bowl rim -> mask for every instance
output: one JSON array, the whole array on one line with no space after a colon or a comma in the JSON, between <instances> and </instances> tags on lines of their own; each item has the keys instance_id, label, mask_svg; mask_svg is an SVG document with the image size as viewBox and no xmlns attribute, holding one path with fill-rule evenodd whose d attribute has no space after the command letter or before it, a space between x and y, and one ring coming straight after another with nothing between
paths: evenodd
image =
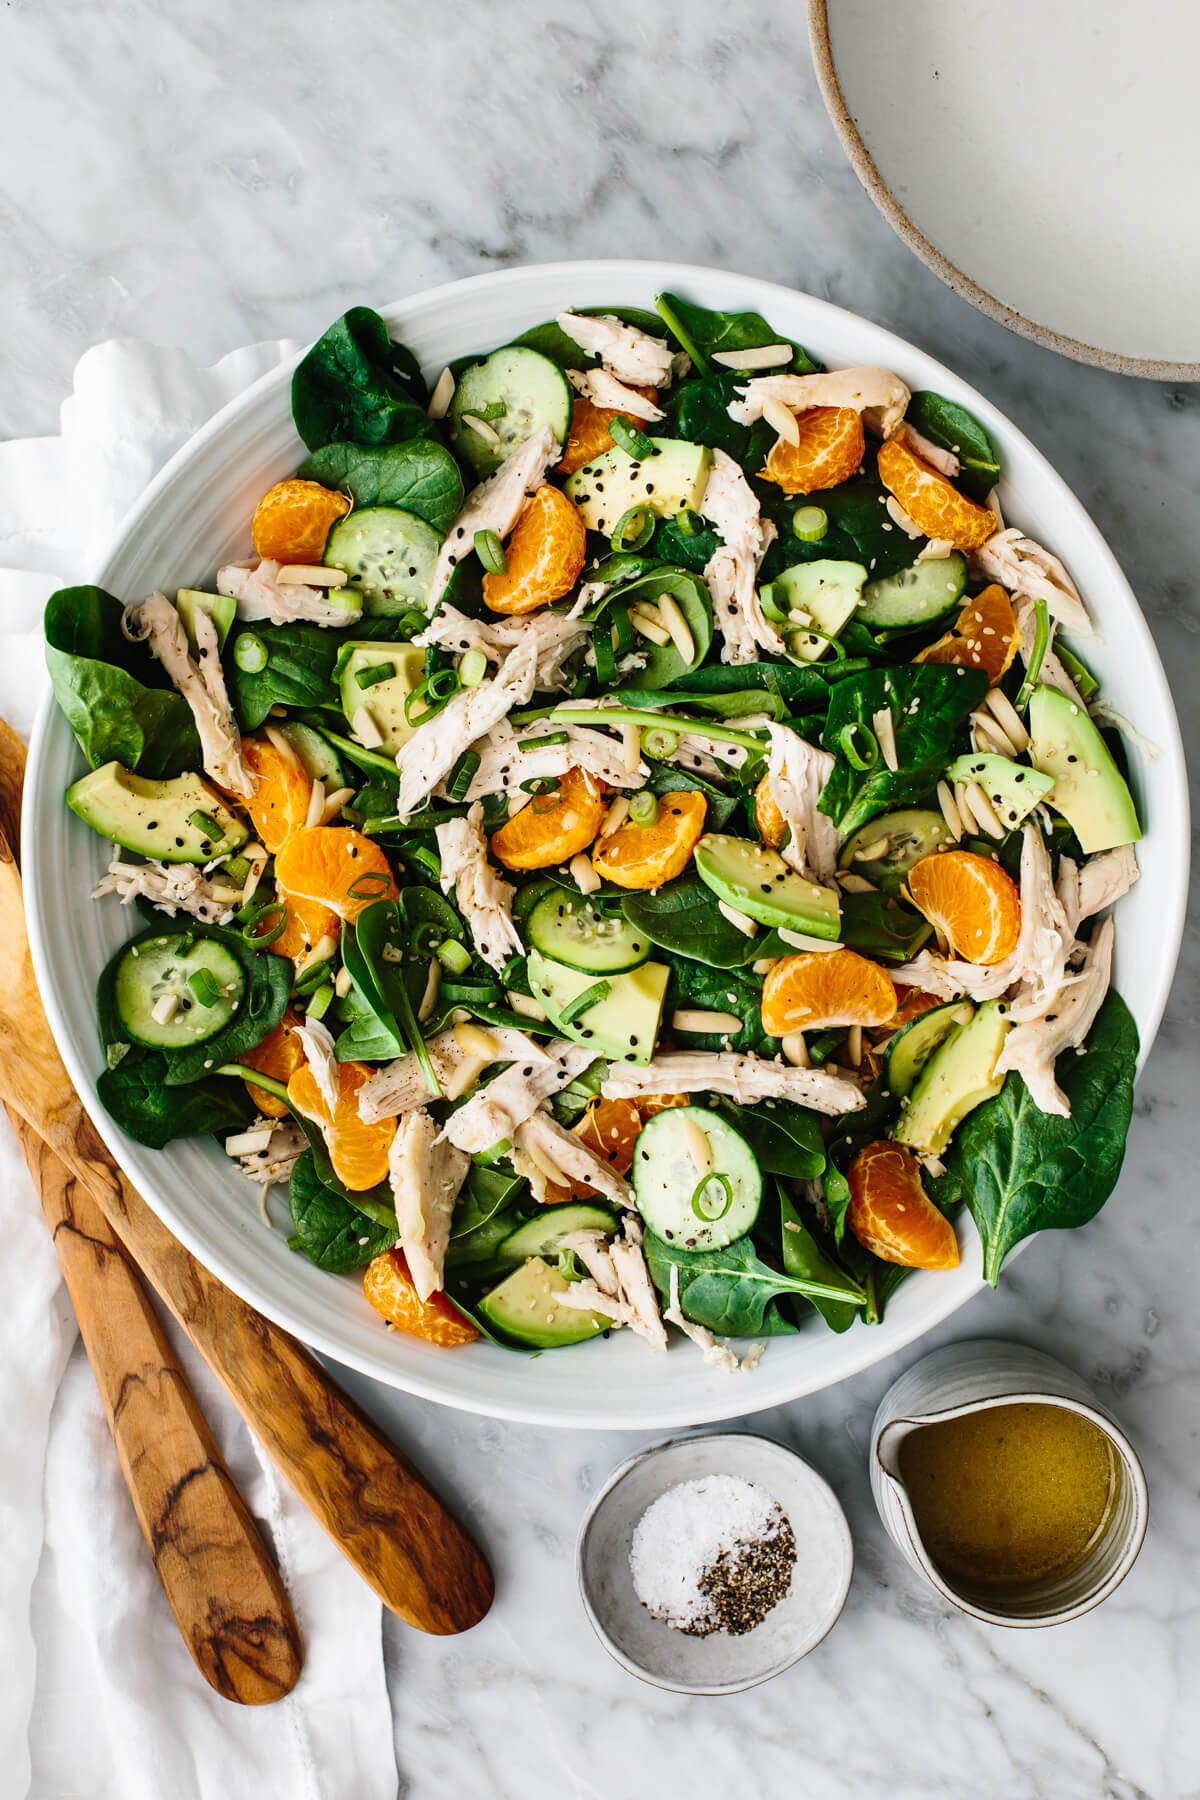
<instances>
[{"instance_id":1,"label":"bowl rim","mask_svg":"<svg viewBox=\"0 0 1200 1800\"><path fill-rule=\"evenodd\" d=\"M819 334L823 318L853 333L867 331L900 359L925 363L949 379L952 390L1010 445L1019 446L1065 521L1094 544L1122 606L1122 629L1136 636L1157 691L1147 697L1174 781L1173 805L1154 821L1156 835L1175 838L1171 863L1181 871L1174 893L1165 896L1159 940L1168 952L1145 1010L1139 1072L1158 1029L1170 989L1184 926L1190 844L1186 771L1177 716L1156 646L1124 572L1086 509L1048 459L1008 417L940 360L876 323L810 294L735 271L649 259L579 259L487 272L420 291L379 309L390 324L404 326L407 311L431 311L451 298L587 280L636 285L644 295L666 287L718 281L734 282L744 304L763 310L802 302ZM714 1423L789 1401L859 1373L926 1334L984 1286L974 1239L968 1235L963 1266L941 1291L926 1295L918 1317L845 1334L835 1372L794 1367L787 1376L756 1372L756 1385L729 1391L697 1381L692 1391L640 1410L631 1398L600 1413L563 1403L555 1396L498 1398L447 1390L440 1380L415 1369L402 1369L345 1341L332 1307L328 1329L322 1319L297 1322L298 1302L274 1295L266 1282L236 1271L222 1241L206 1239L161 1195L164 1184L146 1180L146 1201L195 1256L252 1306L318 1351L389 1386L466 1411L533 1424L582 1429L660 1429ZM35 805L26 807L22 854L28 888L27 919L34 966L51 1029L85 1109L109 1150L123 1167L155 1154L132 1145L95 1099L93 1070L76 1047L55 984L46 922L53 898L39 884L40 840ZM283 359L220 409L176 451L129 510L111 540L95 578L103 585L127 543L183 468L276 388L281 395L306 346ZM31 739L26 792L36 794L48 738L54 730L70 731L47 689Z\"/></svg>"},{"instance_id":2,"label":"bowl rim","mask_svg":"<svg viewBox=\"0 0 1200 1800\"><path fill-rule=\"evenodd\" d=\"M576 1575L582 1606L601 1646L628 1673L663 1690L691 1695L714 1697L742 1692L772 1680L816 1650L838 1623L845 1606L854 1573L855 1559L853 1538L844 1507L828 1479L804 1454L764 1432L731 1431L682 1433L641 1448L616 1467L589 1503L577 1534L575 1555ZM607 1502L628 1476L641 1465L680 1446L700 1443L737 1445L748 1440L770 1446L771 1451L800 1465L810 1480L829 1498L843 1551L841 1579L823 1629L805 1645L755 1675L726 1684L675 1682L654 1673L627 1655L611 1637L595 1609L585 1574L585 1551L588 1538Z\"/></svg>"}]
</instances>

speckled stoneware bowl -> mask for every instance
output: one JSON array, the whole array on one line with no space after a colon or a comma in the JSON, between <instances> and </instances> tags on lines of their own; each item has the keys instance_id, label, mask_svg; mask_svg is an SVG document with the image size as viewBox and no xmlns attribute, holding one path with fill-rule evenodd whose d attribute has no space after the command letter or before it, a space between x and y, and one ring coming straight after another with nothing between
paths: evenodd
<instances>
[{"instance_id":1,"label":"speckled stoneware bowl","mask_svg":"<svg viewBox=\"0 0 1200 1800\"><path fill-rule=\"evenodd\" d=\"M840 1615L854 1568L852 1540L842 1507L825 1479L799 1455L773 1440L752 1434L730 1433L679 1437L647 1449L620 1466L592 1502L581 1528L577 1551L577 1568L583 1604L600 1641L620 1665L644 1681L681 1693L709 1695L736 1693L770 1679L803 1658L823 1640ZM755 1629L738 1637L720 1633L694 1638L655 1619L636 1595L629 1559L634 1530L648 1507L674 1485L714 1475L737 1476L768 1491L790 1520L798 1546L791 1590Z\"/></svg>"}]
</instances>

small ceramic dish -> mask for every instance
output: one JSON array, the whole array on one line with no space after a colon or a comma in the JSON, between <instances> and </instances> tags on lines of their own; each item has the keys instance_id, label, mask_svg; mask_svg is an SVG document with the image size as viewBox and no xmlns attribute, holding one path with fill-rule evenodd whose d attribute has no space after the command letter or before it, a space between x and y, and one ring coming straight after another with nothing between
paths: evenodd
<instances>
[{"instance_id":1,"label":"small ceramic dish","mask_svg":"<svg viewBox=\"0 0 1200 1800\"><path fill-rule=\"evenodd\" d=\"M582 1526L577 1549L577 1570L584 1607L601 1643L625 1670L661 1688L696 1695L732 1694L764 1682L800 1660L823 1640L840 1615L852 1577L853 1547L845 1515L829 1484L799 1455L772 1440L752 1434L732 1433L681 1437L651 1447L619 1466L592 1502ZM629 1557L634 1530L647 1508L672 1486L716 1474L738 1476L770 1492L792 1524L799 1550L790 1591L755 1629L737 1637L718 1632L703 1638L690 1636L654 1618L635 1592Z\"/></svg>"}]
</instances>

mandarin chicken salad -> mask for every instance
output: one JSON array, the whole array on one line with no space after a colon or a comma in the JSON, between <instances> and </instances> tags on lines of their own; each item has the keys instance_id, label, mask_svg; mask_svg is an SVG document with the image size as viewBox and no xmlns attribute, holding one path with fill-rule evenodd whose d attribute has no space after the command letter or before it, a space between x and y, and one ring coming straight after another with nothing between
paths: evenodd
<instances>
[{"instance_id":1,"label":"mandarin chicken salad","mask_svg":"<svg viewBox=\"0 0 1200 1800\"><path fill-rule=\"evenodd\" d=\"M340 318L295 368L291 406L308 457L261 496L248 525L253 552L199 587L140 597L72 587L50 599L45 632L55 693L89 766L65 801L112 849L96 897L140 914L140 927L98 975L99 1102L140 1145L215 1134L240 1181L287 1191L290 1248L330 1273L360 1272L368 1302L394 1327L446 1348L484 1337L518 1351L557 1349L623 1328L663 1351L672 1324L717 1368L750 1368L771 1335L878 1320L903 1274L959 1264L958 1212L973 1214L989 1280L1021 1237L1091 1219L1117 1180L1131 1108L1137 1029L1112 985L1113 905L1137 879L1138 824L1118 728L1085 659L1090 613L1061 561L1000 516L997 450L971 412L882 368L825 369L756 313L717 313L664 293L654 309L569 310L499 347L427 372L368 307Z\"/></svg>"}]
</instances>

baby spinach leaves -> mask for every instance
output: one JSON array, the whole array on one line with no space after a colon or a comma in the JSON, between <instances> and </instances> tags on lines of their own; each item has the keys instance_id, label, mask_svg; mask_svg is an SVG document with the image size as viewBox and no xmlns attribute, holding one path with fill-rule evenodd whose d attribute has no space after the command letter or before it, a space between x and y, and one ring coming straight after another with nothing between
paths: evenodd
<instances>
[{"instance_id":1,"label":"baby spinach leaves","mask_svg":"<svg viewBox=\"0 0 1200 1800\"><path fill-rule=\"evenodd\" d=\"M323 1182L317 1170L312 1150L304 1151L293 1169L289 1184L289 1206L295 1229L295 1244L319 1269L340 1274L362 1268L396 1242L397 1230L394 1218L390 1224L375 1221Z\"/></svg>"},{"instance_id":2,"label":"baby spinach leaves","mask_svg":"<svg viewBox=\"0 0 1200 1800\"><path fill-rule=\"evenodd\" d=\"M696 876L684 876L651 892L631 892L624 898L623 909L627 920L660 948L679 956L691 958L717 969L732 969L751 963L764 954L762 937L749 937L724 917L711 890Z\"/></svg>"},{"instance_id":3,"label":"baby spinach leaves","mask_svg":"<svg viewBox=\"0 0 1200 1800\"><path fill-rule=\"evenodd\" d=\"M741 1237L723 1249L707 1252L684 1252L648 1233L645 1238L645 1255L654 1284L663 1296L669 1295L671 1265L678 1269L680 1304L686 1317L722 1336L757 1336L787 1334L797 1329L780 1307L780 1299L796 1295L809 1298L819 1295L837 1302L844 1301L852 1285L840 1272L835 1282L808 1275L794 1275L771 1268L759 1258L749 1237Z\"/></svg>"},{"instance_id":4,"label":"baby spinach leaves","mask_svg":"<svg viewBox=\"0 0 1200 1800\"><path fill-rule=\"evenodd\" d=\"M793 353L791 362L769 372L814 373L819 367L802 347L783 337L755 312L720 312L701 307L665 291L656 298L657 312L701 375L708 369L710 357L715 353L732 353L790 342Z\"/></svg>"},{"instance_id":5,"label":"baby spinach leaves","mask_svg":"<svg viewBox=\"0 0 1200 1800\"><path fill-rule=\"evenodd\" d=\"M777 1040L765 1033L761 1022L759 984L727 969L714 969L701 962L688 960L687 953L672 962L665 1010L668 1018L678 1009L717 1011L737 1016L742 1022L740 1029L726 1033L689 1033L681 1035L681 1043L690 1049L705 1051L730 1051L774 1056L778 1048Z\"/></svg>"},{"instance_id":6,"label":"baby spinach leaves","mask_svg":"<svg viewBox=\"0 0 1200 1800\"><path fill-rule=\"evenodd\" d=\"M673 641L663 646L640 640L637 648L646 656L644 667L626 678L624 686L635 689L662 687L687 674L705 660L712 642L713 628L711 604L707 589L698 576L683 569L662 567L641 575L625 585L612 590L605 597L598 611L606 618L613 605L628 606L644 602L654 604L664 597L672 599L683 616L694 643L694 656L687 661Z\"/></svg>"},{"instance_id":7,"label":"baby spinach leaves","mask_svg":"<svg viewBox=\"0 0 1200 1800\"><path fill-rule=\"evenodd\" d=\"M99 1099L115 1122L137 1143L159 1150L175 1139L233 1130L251 1121L255 1110L241 1082L211 1078L185 1086L171 1085L167 1058L160 1052L132 1046L115 1066L101 1072L96 1085Z\"/></svg>"},{"instance_id":8,"label":"baby spinach leaves","mask_svg":"<svg viewBox=\"0 0 1200 1800\"><path fill-rule=\"evenodd\" d=\"M968 714L983 700L989 680L983 671L931 664L906 664L875 670L833 686L822 742L837 755L837 762L817 805L847 835L884 808L909 806L927 796L950 758ZM858 723L871 730L873 715L885 709L891 713L899 768L891 770L881 755L869 769L855 769L842 751L842 737L847 727Z\"/></svg>"},{"instance_id":9,"label":"baby spinach leaves","mask_svg":"<svg viewBox=\"0 0 1200 1800\"><path fill-rule=\"evenodd\" d=\"M782 1256L785 1272L794 1278L806 1280L826 1288L843 1287L845 1299L832 1299L828 1293L809 1294L808 1298L830 1328L838 1334L852 1326L867 1293L822 1247L815 1234L804 1221L797 1206L783 1188L779 1186Z\"/></svg>"},{"instance_id":10,"label":"baby spinach leaves","mask_svg":"<svg viewBox=\"0 0 1200 1800\"><path fill-rule=\"evenodd\" d=\"M297 431L310 451L332 443L389 444L437 434L438 427L426 417L427 392L416 359L405 347L391 340L385 321L371 309L359 305L335 322L298 364L292 381L292 409Z\"/></svg>"},{"instance_id":11,"label":"baby spinach leaves","mask_svg":"<svg viewBox=\"0 0 1200 1800\"><path fill-rule=\"evenodd\" d=\"M968 409L931 391L919 391L912 395L906 414L906 422L939 447L957 455L961 464L958 484L978 501L984 501L1002 473L995 449L985 429Z\"/></svg>"},{"instance_id":12,"label":"baby spinach leaves","mask_svg":"<svg viewBox=\"0 0 1200 1800\"><path fill-rule=\"evenodd\" d=\"M355 508L390 507L402 509L426 521L436 531L444 535L461 508L464 496L463 480L455 459L442 445L426 438L397 444L330 443L316 450L300 467L298 476L348 493Z\"/></svg>"},{"instance_id":13,"label":"baby spinach leaves","mask_svg":"<svg viewBox=\"0 0 1200 1800\"><path fill-rule=\"evenodd\" d=\"M958 1131L946 1158L947 1184L938 1194L939 1204L962 1198L969 1206L983 1241L983 1269L994 1286L1007 1253L1022 1239L1040 1230L1076 1228L1092 1220L1113 1190L1121 1168L1130 1118L1138 1049L1137 1026L1121 997L1113 990L1103 1004L1081 1053L1061 1056L1054 1072L1071 1108L1068 1119L1040 1112L1019 1075L1010 1072L1000 1093L970 1114Z\"/></svg>"},{"instance_id":14,"label":"baby spinach leaves","mask_svg":"<svg viewBox=\"0 0 1200 1800\"><path fill-rule=\"evenodd\" d=\"M267 647L267 661L259 671L244 670L237 661L237 645L244 632L236 631L231 641L232 654L226 662L231 697L243 727L252 731L266 719L272 706L318 707L334 699L333 670L341 643L340 633L302 622L276 626L256 623L247 629Z\"/></svg>"},{"instance_id":15,"label":"baby spinach leaves","mask_svg":"<svg viewBox=\"0 0 1200 1800\"><path fill-rule=\"evenodd\" d=\"M842 893L841 898L841 941L866 956L886 961L905 962L912 958L933 932L930 924L916 911L877 891L865 893Z\"/></svg>"},{"instance_id":16,"label":"baby spinach leaves","mask_svg":"<svg viewBox=\"0 0 1200 1800\"><path fill-rule=\"evenodd\" d=\"M731 1124L748 1142L762 1171L795 1180L810 1180L820 1176L825 1166L825 1147L818 1119L812 1112L792 1101L769 1099L755 1106L733 1107L717 1102L717 1110L725 1112Z\"/></svg>"},{"instance_id":17,"label":"baby spinach leaves","mask_svg":"<svg viewBox=\"0 0 1200 1800\"><path fill-rule=\"evenodd\" d=\"M130 643L120 630L122 603L97 586L83 586L58 590L47 603L44 619L47 664L56 700L92 768L113 760L145 776L164 779L201 766L200 747L190 709L143 645Z\"/></svg>"}]
</instances>

